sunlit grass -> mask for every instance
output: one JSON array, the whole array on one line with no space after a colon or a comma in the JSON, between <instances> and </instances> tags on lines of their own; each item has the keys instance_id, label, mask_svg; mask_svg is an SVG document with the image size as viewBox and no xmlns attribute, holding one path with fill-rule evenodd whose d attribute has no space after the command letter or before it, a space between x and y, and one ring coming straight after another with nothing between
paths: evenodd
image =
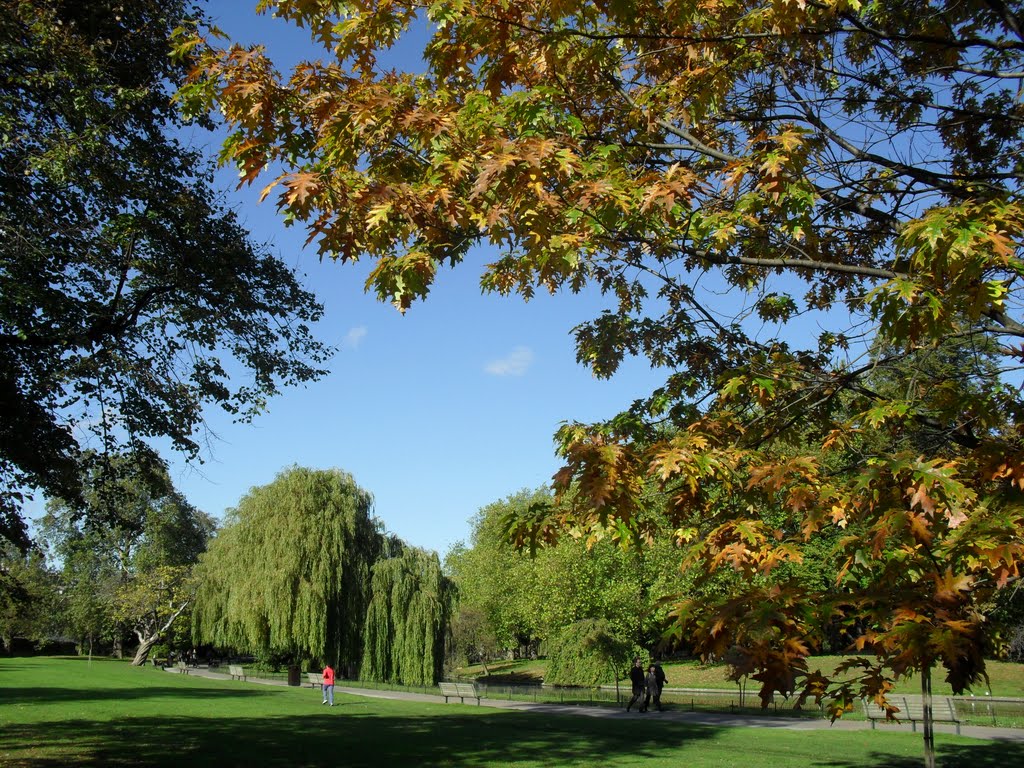
<instances>
[{"instance_id":1,"label":"sunlit grass","mask_svg":"<svg viewBox=\"0 0 1024 768\"><path fill-rule=\"evenodd\" d=\"M336 708L322 707L318 691L203 679L109 661L45 658L0 659L0 766L94 765L289 766L588 766L770 766L774 768L805 766L918 766L920 738L911 734L864 731L796 731L762 728L719 728L652 717L641 719L616 713L606 718L515 712L470 705L421 703L338 695ZM939 735L941 766L1024 765L1024 747L993 744Z\"/></svg>"}]
</instances>

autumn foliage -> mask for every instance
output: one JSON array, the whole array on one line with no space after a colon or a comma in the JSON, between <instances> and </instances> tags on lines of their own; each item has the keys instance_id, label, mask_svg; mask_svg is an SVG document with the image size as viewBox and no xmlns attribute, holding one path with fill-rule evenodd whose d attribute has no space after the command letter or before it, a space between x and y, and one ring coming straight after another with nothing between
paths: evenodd
<instances>
[{"instance_id":1,"label":"autumn foliage","mask_svg":"<svg viewBox=\"0 0 1024 768\"><path fill-rule=\"evenodd\" d=\"M1024 64L1021 18L1002 2L771 2L739 0L505 2L501 0L386 1L264 0L259 7L308 29L321 56L280 75L262 49L229 46L211 30L181 30L178 52L194 66L180 100L191 111L220 110L230 130L222 160L237 165L243 184L274 174L263 192L325 257L374 262L367 287L404 312L476 247L496 255L480 277L483 289L501 293L597 289L608 298L608 311L576 330L578 360L599 376L612 376L625 356L642 355L665 372L665 385L604 424L565 424L557 434L565 466L555 480L571 503L534 511L511 531L525 542L574 535L642 542L652 534L640 514L646 487L664 491L684 566L712 579L723 570L740 576L719 600L677 604L673 636L708 656L725 656L761 681L765 700L774 690L816 698L831 692L837 716L861 693L884 699L889 676L942 664L956 691L979 680L998 633L986 623L986 605L1021 576L1024 472L1020 390L1011 385L1021 361L1022 108L1012 75ZM807 657L830 631L868 654L835 673L809 670ZM838 575L823 584L793 577L809 545L828 545Z\"/></svg>"}]
</instances>

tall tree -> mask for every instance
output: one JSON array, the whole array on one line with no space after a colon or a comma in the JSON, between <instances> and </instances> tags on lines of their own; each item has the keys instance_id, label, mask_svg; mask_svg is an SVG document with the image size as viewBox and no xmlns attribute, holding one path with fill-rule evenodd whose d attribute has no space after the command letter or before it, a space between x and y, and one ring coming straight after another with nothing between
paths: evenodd
<instances>
[{"instance_id":1,"label":"tall tree","mask_svg":"<svg viewBox=\"0 0 1024 768\"><path fill-rule=\"evenodd\" d=\"M396 682L408 685L434 685L442 676L454 593L451 582L443 575L437 554L412 547L402 547L401 551L380 560L374 565L371 587L372 597L367 609L361 675L368 680Z\"/></svg>"},{"instance_id":2,"label":"tall tree","mask_svg":"<svg viewBox=\"0 0 1024 768\"><path fill-rule=\"evenodd\" d=\"M64 629L79 640L79 647L91 649L98 639L110 640L118 653L125 631L135 632L139 644L133 664L144 664L151 647L161 639L192 599L187 577L213 532L215 523L209 516L193 507L172 485L166 474L153 478L149 466L138 466L126 457L119 457L108 470L96 466L82 482L87 513L84 518L77 506L55 499L48 501L46 514L38 521L40 542L59 571L62 606L60 617Z\"/></svg>"},{"instance_id":3,"label":"tall tree","mask_svg":"<svg viewBox=\"0 0 1024 768\"><path fill-rule=\"evenodd\" d=\"M139 642L131 665L138 666L145 664L153 647L169 635L175 622L189 609L195 594L195 584L191 577L192 569L186 566L164 565L150 568L138 574L129 582L121 585L114 594L112 614L115 620L127 626L136 636Z\"/></svg>"},{"instance_id":4,"label":"tall tree","mask_svg":"<svg viewBox=\"0 0 1024 768\"><path fill-rule=\"evenodd\" d=\"M372 497L342 470L316 470L294 467L280 473L270 484L252 489L229 514L197 570L198 591L194 614L194 632L201 641L257 652L277 652L319 661L330 661L342 668L357 669L363 649L363 624L370 597L371 568L386 544L378 522L372 515Z\"/></svg>"},{"instance_id":5,"label":"tall tree","mask_svg":"<svg viewBox=\"0 0 1024 768\"><path fill-rule=\"evenodd\" d=\"M24 546L27 538L19 507L27 488L82 504L83 441L109 452L134 451L139 458L155 459L147 441L162 437L190 457L197 457L203 406L215 403L240 419L250 419L281 386L318 378L328 351L311 337L308 324L320 317L321 308L282 261L256 245L213 191L209 163L181 142L186 126L171 99L186 71L168 57L170 31L201 16L188 0L1 0L0 11L0 298L0 534Z\"/></svg>"},{"instance_id":6,"label":"tall tree","mask_svg":"<svg viewBox=\"0 0 1024 768\"><path fill-rule=\"evenodd\" d=\"M0 541L0 650L8 654L13 651L15 638L23 638L36 641L44 641L52 637L58 625L56 617L60 607L57 574L47 566L40 550L33 549L26 553L21 552L9 542Z\"/></svg>"},{"instance_id":7,"label":"tall tree","mask_svg":"<svg viewBox=\"0 0 1024 768\"><path fill-rule=\"evenodd\" d=\"M307 228L325 256L376 261L368 286L403 310L427 294L442 265L457 265L475 244L490 244L501 252L481 277L484 289L521 295L594 285L610 298L609 310L576 330L577 357L600 377L612 375L626 354L642 354L667 371L665 385L607 424L568 424L559 431L563 489L575 488L577 502L533 530L543 536L574 528L625 527L641 539L654 533L636 513L647 479L658 481L670 496L673 527L708 569L735 571L748 589L736 602L684 607L677 619L706 654L730 645L762 670L763 694L788 689L815 640L812 606L862 618L859 642L897 674L942 664L957 691L983 675L984 622L976 607L1019 577L1024 550L1024 445L1020 392L1003 389L979 400L969 387L952 387L947 401L913 386L885 393L864 387L868 372L927 354L946 338L991 339L1005 373L1022 363L1021 262L1024 111L1016 87L1024 56L1024 21L1017 5L985 0L803 3L628 0L620 3L454 0L352 3L329 0L262 0L259 6L309 29L326 57L281 77L261 49L217 48L192 38L182 43L197 64L182 100L201 113L215 103L233 129L224 152L249 182L270 164L282 164L277 206ZM861 594L843 603L766 588L765 574L800 557L804 541L830 526L849 530L844 583ZM906 434L924 413L941 423L954 452L916 454L890 450L861 457L856 471L837 479L825 469L831 456L864 433ZM891 571L883 541L914 557L906 572L932 588L914 611L875 579ZM379 62L424 15L428 21L423 73L380 71ZM792 510L798 524L780 530L750 511L777 504ZM814 451L781 455L766 446L810 444ZM809 677L803 692L820 696L828 683ZM868 360L866 339L894 354ZM848 689L840 687L834 713L849 707ZM664 419L681 428L662 437L655 427ZM737 502L716 508L712 490ZM868 684L865 691L884 697L884 685Z\"/></svg>"},{"instance_id":8,"label":"tall tree","mask_svg":"<svg viewBox=\"0 0 1024 768\"><path fill-rule=\"evenodd\" d=\"M482 616L504 650L517 652L542 646L550 658L564 650L573 658L565 659L566 674L572 674L579 657L578 637L614 637L634 650L655 644L667 622L667 610L659 602L668 595L677 595L687 588L679 571L679 553L672 547L668 532L648 547L622 549L606 534L589 541L579 530L559 541L556 547L539 548L534 554L518 550L508 538L507 525L520 526L524 518L551 515L554 503L550 490L523 491L486 506L473 518L470 545L452 549L445 561L459 592L458 612ZM563 676L561 682L590 683L594 667L590 664L578 680ZM657 517L655 506L665 501L652 496L650 516ZM600 661L602 675L609 677L613 670ZM599 643L587 645L593 649L605 648ZM593 621L600 621L601 627L594 629Z\"/></svg>"},{"instance_id":9,"label":"tall tree","mask_svg":"<svg viewBox=\"0 0 1024 768\"><path fill-rule=\"evenodd\" d=\"M537 504L547 505L551 503L551 492L524 490L505 499L493 502L480 510L471 520L471 533L468 545L453 548L446 557L445 568L455 582L458 592L458 611L479 611L495 637L498 647L517 654L536 646L542 637L537 600L544 592L538 584L536 563L510 545L504 533L504 519L514 510Z\"/></svg>"}]
</instances>

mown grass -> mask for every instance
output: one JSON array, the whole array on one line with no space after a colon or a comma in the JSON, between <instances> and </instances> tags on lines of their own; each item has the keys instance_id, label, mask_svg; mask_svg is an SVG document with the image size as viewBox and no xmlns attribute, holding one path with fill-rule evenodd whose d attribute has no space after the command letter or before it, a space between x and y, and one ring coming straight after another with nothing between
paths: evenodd
<instances>
[{"instance_id":1,"label":"mown grass","mask_svg":"<svg viewBox=\"0 0 1024 768\"><path fill-rule=\"evenodd\" d=\"M887 766L909 768L920 764L921 740L912 734L841 730L804 732L767 728L721 728L655 718L566 716L497 710L469 705L407 702L338 695L335 709L321 706L318 692L172 674L153 668L135 669L122 662L58 658L0 659L0 765L11 767L73 765L136 766L455 766L471 768L490 766L633 766L707 768L714 766L828 767ZM1024 764L1024 745L991 743L939 734L940 765L979 768Z\"/></svg>"}]
</instances>

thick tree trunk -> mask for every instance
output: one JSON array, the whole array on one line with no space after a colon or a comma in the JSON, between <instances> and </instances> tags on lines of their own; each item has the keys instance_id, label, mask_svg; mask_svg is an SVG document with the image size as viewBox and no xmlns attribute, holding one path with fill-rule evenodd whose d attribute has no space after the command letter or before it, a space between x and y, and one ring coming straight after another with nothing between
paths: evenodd
<instances>
[{"instance_id":1,"label":"thick tree trunk","mask_svg":"<svg viewBox=\"0 0 1024 768\"><path fill-rule=\"evenodd\" d=\"M922 700L923 704L923 731L925 764L926 768L935 768L935 757L932 707L931 664L927 663L922 666L921 675Z\"/></svg>"},{"instance_id":2,"label":"thick tree trunk","mask_svg":"<svg viewBox=\"0 0 1024 768\"><path fill-rule=\"evenodd\" d=\"M161 632L147 638L140 637L140 643L132 662L132 666L140 666L144 665L148 658L149 653L152 648L161 638Z\"/></svg>"},{"instance_id":3,"label":"thick tree trunk","mask_svg":"<svg viewBox=\"0 0 1024 768\"><path fill-rule=\"evenodd\" d=\"M187 607L190 601L186 600L170 615L162 626L154 629L152 624L141 629L137 625L135 633L141 643L132 662L132 666L140 666L144 664L152 647L166 634L176 619Z\"/></svg>"}]
</instances>

